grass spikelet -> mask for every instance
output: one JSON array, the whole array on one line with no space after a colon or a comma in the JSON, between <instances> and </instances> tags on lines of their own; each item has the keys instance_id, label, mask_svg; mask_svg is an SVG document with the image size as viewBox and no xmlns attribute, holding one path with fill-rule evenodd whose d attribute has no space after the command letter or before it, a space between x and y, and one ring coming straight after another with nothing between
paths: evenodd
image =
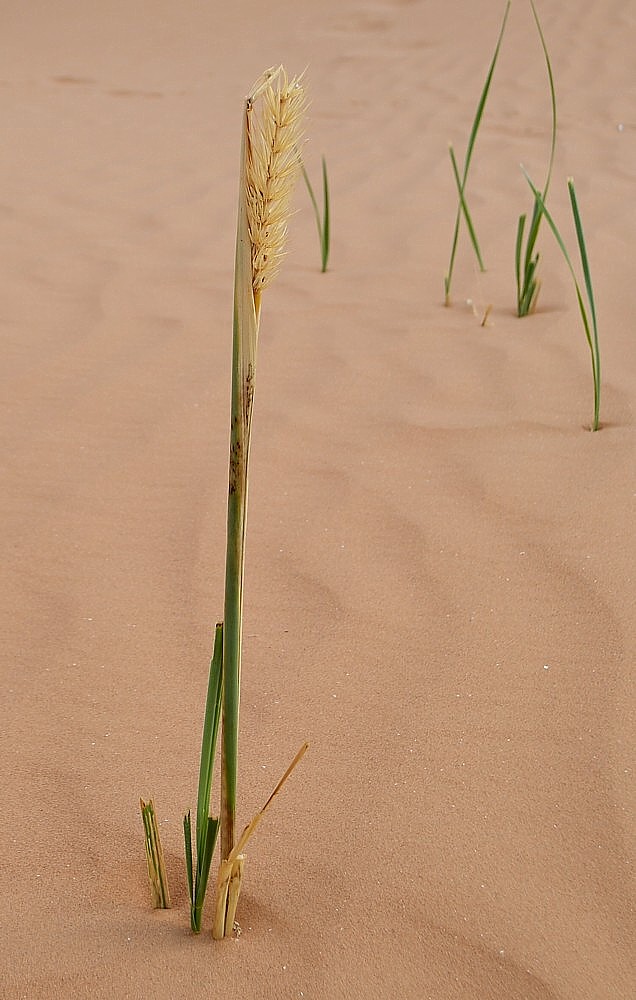
<instances>
[{"instance_id":1,"label":"grass spikelet","mask_svg":"<svg viewBox=\"0 0 636 1000\"><path fill-rule=\"evenodd\" d=\"M301 126L306 104L304 90L299 79L289 81L282 66L256 86L246 101L246 125L245 190L247 220L251 245L252 275L253 290L256 297L271 282L278 270L285 246L291 198L300 167L298 153L302 138Z\"/></svg>"}]
</instances>

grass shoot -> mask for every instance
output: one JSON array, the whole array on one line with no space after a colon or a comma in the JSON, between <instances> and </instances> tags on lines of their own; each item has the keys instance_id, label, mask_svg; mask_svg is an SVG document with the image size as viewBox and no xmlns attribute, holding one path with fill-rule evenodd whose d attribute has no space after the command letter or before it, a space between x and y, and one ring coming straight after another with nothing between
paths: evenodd
<instances>
[{"instance_id":1,"label":"grass shoot","mask_svg":"<svg viewBox=\"0 0 636 1000\"><path fill-rule=\"evenodd\" d=\"M321 273L327 272L330 248L330 213L329 190L326 161L322 155L323 210L321 215L316 196L304 165L301 160L301 170L312 204L316 221L319 238L321 257Z\"/></svg>"},{"instance_id":2,"label":"grass shoot","mask_svg":"<svg viewBox=\"0 0 636 1000\"><path fill-rule=\"evenodd\" d=\"M494 53L476 111L467 146L462 173L460 174L453 146L449 144L449 154L459 197L448 269L444 279L445 297L445 305L449 306L453 271L457 248L461 218L465 219L475 254L481 271L485 269L473 222L468 209L465 193L469 169L479 128L481 123L497 60L512 0L508 0Z\"/></svg>"},{"instance_id":3,"label":"grass shoot","mask_svg":"<svg viewBox=\"0 0 636 1000\"><path fill-rule=\"evenodd\" d=\"M541 220L543 213L535 196L532 216L528 232L525 252L523 248L523 243L527 218L526 214L522 214L518 221L515 250L515 265L517 292L517 313L519 317L527 316L535 310L540 288L540 283L537 276L539 253L535 251ZM546 179L540 196L544 206L551 180L555 151L557 126L556 97L551 63L543 31L533 0L530 0L533 15L537 27L546 65L550 91L552 122L550 154Z\"/></svg>"},{"instance_id":4,"label":"grass shoot","mask_svg":"<svg viewBox=\"0 0 636 1000\"><path fill-rule=\"evenodd\" d=\"M538 210L545 218L560 248L572 277L587 342L590 349L594 392L594 406L591 430L596 432L600 426L600 410L601 376L597 317L587 250L573 179L568 179L568 190L580 256L587 299L587 307L570 257L562 237L551 215L545 206L543 197L524 170L527 181L533 193Z\"/></svg>"}]
</instances>

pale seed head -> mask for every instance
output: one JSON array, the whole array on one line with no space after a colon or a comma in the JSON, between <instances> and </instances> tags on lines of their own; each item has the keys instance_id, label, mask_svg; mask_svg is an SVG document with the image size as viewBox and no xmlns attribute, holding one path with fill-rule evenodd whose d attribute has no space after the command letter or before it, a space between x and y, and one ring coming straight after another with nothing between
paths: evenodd
<instances>
[{"instance_id":1,"label":"pale seed head","mask_svg":"<svg viewBox=\"0 0 636 1000\"><path fill-rule=\"evenodd\" d=\"M252 283L254 294L259 295L275 275L284 252L292 192L300 169L300 148L302 140L302 121L306 106L306 97L300 76L289 80L282 66L264 73L255 85L247 99L246 184L247 219L252 251Z\"/></svg>"}]
</instances>

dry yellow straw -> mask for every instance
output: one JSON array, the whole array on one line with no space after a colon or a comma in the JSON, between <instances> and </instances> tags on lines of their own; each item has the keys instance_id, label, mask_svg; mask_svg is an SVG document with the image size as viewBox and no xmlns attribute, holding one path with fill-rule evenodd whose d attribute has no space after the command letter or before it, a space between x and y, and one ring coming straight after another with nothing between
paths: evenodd
<instances>
[{"instance_id":1,"label":"dry yellow straw","mask_svg":"<svg viewBox=\"0 0 636 1000\"><path fill-rule=\"evenodd\" d=\"M232 933L244 869L244 850L270 805L308 749L309 743L305 742L300 749L261 809L244 829L239 840L226 859L221 862L218 875L216 909L213 927L213 937L219 939Z\"/></svg>"},{"instance_id":2,"label":"dry yellow straw","mask_svg":"<svg viewBox=\"0 0 636 1000\"><path fill-rule=\"evenodd\" d=\"M154 908L170 908L170 899L164 857L153 800L151 798L147 803L140 799L140 806L144 827L147 864L153 904Z\"/></svg>"}]
</instances>

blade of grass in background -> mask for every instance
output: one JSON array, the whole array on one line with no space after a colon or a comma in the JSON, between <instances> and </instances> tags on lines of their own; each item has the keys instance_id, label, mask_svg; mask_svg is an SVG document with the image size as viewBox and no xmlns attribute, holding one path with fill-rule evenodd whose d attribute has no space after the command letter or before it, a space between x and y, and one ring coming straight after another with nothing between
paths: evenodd
<instances>
[{"instance_id":1,"label":"blade of grass in background","mask_svg":"<svg viewBox=\"0 0 636 1000\"><path fill-rule=\"evenodd\" d=\"M321 216L314 191L304 165L301 160L301 170L313 206L319 237L321 256L321 272L325 273L327 271L330 248L330 218L329 189L326 162L324 155L322 161L323 203L323 212Z\"/></svg>"},{"instance_id":2,"label":"blade of grass in background","mask_svg":"<svg viewBox=\"0 0 636 1000\"><path fill-rule=\"evenodd\" d=\"M524 169L524 174L533 193L540 212L546 219L560 248L572 277L585 333L591 356L594 391L594 410L591 431L599 430L600 410L601 376L599 343L596 310L588 258L581 219L576 196L573 179L568 179L568 188L582 267L589 308L589 317L572 262L562 237L551 215L545 206L542 196Z\"/></svg>"},{"instance_id":3,"label":"blade of grass in background","mask_svg":"<svg viewBox=\"0 0 636 1000\"><path fill-rule=\"evenodd\" d=\"M161 841L153 801L149 799L147 803L140 799L140 806L144 828L147 863L153 903L154 908L170 908L169 890Z\"/></svg>"},{"instance_id":4,"label":"blade of grass in background","mask_svg":"<svg viewBox=\"0 0 636 1000\"><path fill-rule=\"evenodd\" d=\"M467 224L470 217L467 210L465 198L465 192L469 168L477 135L479 129L498 56L511 4L508 0L494 53L477 108L468 142L464 163L463 173L460 181L452 145L449 148L458 187L459 197L448 270L444 280L445 294L445 305L450 305L450 293L460 225L462 214L466 217ZM474 248L481 270L485 270L471 220L468 226Z\"/></svg>"},{"instance_id":5,"label":"blade of grass in background","mask_svg":"<svg viewBox=\"0 0 636 1000\"><path fill-rule=\"evenodd\" d=\"M524 317L534 311L540 289L540 283L537 277L539 254L535 252L542 214L543 214L535 198L525 251L523 251L523 240L527 218L526 214L522 214L518 221L515 252L515 263L517 294L517 312L519 317ZM544 206L551 180L555 152L557 125L556 99L552 69L543 31L533 0L530 0L533 15L538 30L547 70L551 102L552 124L550 156L546 178L541 196Z\"/></svg>"}]
</instances>

